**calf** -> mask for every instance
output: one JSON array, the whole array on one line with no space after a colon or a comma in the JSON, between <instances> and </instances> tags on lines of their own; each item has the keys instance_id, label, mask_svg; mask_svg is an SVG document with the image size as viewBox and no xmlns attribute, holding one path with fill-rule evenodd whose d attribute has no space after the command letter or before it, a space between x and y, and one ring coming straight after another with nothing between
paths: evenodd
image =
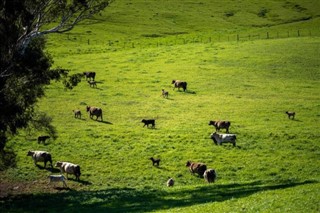
<instances>
[{"instance_id":1,"label":"calf","mask_svg":"<svg viewBox=\"0 0 320 213\"><path fill-rule=\"evenodd\" d=\"M64 187L68 188L67 187L66 182L65 183L66 178L62 175L50 175L48 176L49 180L49 184L53 182L62 182Z\"/></svg>"},{"instance_id":2,"label":"calf","mask_svg":"<svg viewBox=\"0 0 320 213\"><path fill-rule=\"evenodd\" d=\"M59 162L56 162L55 166L60 168L61 173L66 173L67 175L67 180L68 178L68 174L72 174L75 175L77 181L78 180L79 182L81 173L80 171L80 167L79 165L67 162L63 162L57 161Z\"/></svg>"},{"instance_id":3,"label":"calf","mask_svg":"<svg viewBox=\"0 0 320 213\"><path fill-rule=\"evenodd\" d=\"M214 169L207 169L204 173L204 179L209 183L215 182L216 177L217 177L216 173Z\"/></svg>"},{"instance_id":4,"label":"calf","mask_svg":"<svg viewBox=\"0 0 320 213\"><path fill-rule=\"evenodd\" d=\"M74 114L75 119L76 118L80 118L81 120L81 111L79 110L73 110Z\"/></svg>"},{"instance_id":5,"label":"calf","mask_svg":"<svg viewBox=\"0 0 320 213\"><path fill-rule=\"evenodd\" d=\"M140 122L144 123L144 126L143 127L147 126L148 128L150 124L151 124L154 129L155 127L155 120L153 119L145 120L147 119L142 119L142 121Z\"/></svg>"},{"instance_id":6,"label":"calf","mask_svg":"<svg viewBox=\"0 0 320 213\"><path fill-rule=\"evenodd\" d=\"M226 133L229 133L229 128L231 124L229 121L209 121L209 125L211 125L215 127L217 132L218 131L221 129L226 129Z\"/></svg>"},{"instance_id":7,"label":"calf","mask_svg":"<svg viewBox=\"0 0 320 213\"><path fill-rule=\"evenodd\" d=\"M286 115L287 114L289 119L292 117L293 120L295 117L295 112L286 111Z\"/></svg>"},{"instance_id":8,"label":"calf","mask_svg":"<svg viewBox=\"0 0 320 213\"><path fill-rule=\"evenodd\" d=\"M33 161L34 159L34 164L37 165L37 162L44 162L44 167L46 167L47 162L50 162L52 168L52 158L50 153L45 151L28 151L27 156L32 156Z\"/></svg>"},{"instance_id":9,"label":"calf","mask_svg":"<svg viewBox=\"0 0 320 213\"><path fill-rule=\"evenodd\" d=\"M189 171L193 174L195 173L198 174L199 177L203 177L203 175L207 168L206 164L193 162L189 161L187 161L186 166L189 167Z\"/></svg>"},{"instance_id":10,"label":"calf","mask_svg":"<svg viewBox=\"0 0 320 213\"><path fill-rule=\"evenodd\" d=\"M154 159L152 156L150 159L152 162L154 167L155 165L158 166L159 166L159 164L161 160L159 159Z\"/></svg>"},{"instance_id":11,"label":"calf","mask_svg":"<svg viewBox=\"0 0 320 213\"><path fill-rule=\"evenodd\" d=\"M39 136L38 139L38 143L39 145L42 141L45 145L45 141L51 137L49 136Z\"/></svg>"},{"instance_id":12,"label":"calf","mask_svg":"<svg viewBox=\"0 0 320 213\"><path fill-rule=\"evenodd\" d=\"M232 143L234 147L235 145L236 147L236 135L234 134L219 134L215 132L211 134L210 137L214 142L217 145L221 145L223 143Z\"/></svg>"},{"instance_id":13,"label":"calf","mask_svg":"<svg viewBox=\"0 0 320 213\"><path fill-rule=\"evenodd\" d=\"M168 98L169 92L164 90L163 88L162 91L162 95L164 98Z\"/></svg>"},{"instance_id":14,"label":"calf","mask_svg":"<svg viewBox=\"0 0 320 213\"><path fill-rule=\"evenodd\" d=\"M92 86L94 88L95 87L96 89L97 85L96 82L92 80L88 81L88 82L91 88Z\"/></svg>"}]
</instances>

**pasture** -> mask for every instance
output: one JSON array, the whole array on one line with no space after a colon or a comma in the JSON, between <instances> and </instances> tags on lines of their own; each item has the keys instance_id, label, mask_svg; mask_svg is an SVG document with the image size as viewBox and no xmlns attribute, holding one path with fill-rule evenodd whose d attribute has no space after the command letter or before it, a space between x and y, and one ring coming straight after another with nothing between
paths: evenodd
<instances>
[{"instance_id":1,"label":"pasture","mask_svg":"<svg viewBox=\"0 0 320 213\"><path fill-rule=\"evenodd\" d=\"M320 182L319 170L320 102L319 94L320 88L320 37L310 36L273 39L259 39L251 41L221 41L113 49L106 45L101 45L101 41L108 38L102 37L102 16L97 23L92 23L91 33L83 33L89 25L80 25L75 31L85 42L89 36L92 43L71 41L64 35L50 37L48 49L55 61L54 65L69 69L75 74L95 70L97 87L90 87L85 79L72 90L65 90L61 82L53 82L47 88L46 97L39 101L38 109L51 116L58 133L58 138L48 140L46 144L38 144L37 137L45 133L21 131L17 137L11 139L8 147L16 152L16 166L0 173L1 181L1 195L6 194L0 201L0 210L20 212L47 211L73 212L103 211L114 212L197 212L203 211L218 212L319 212ZM164 28L168 30L175 25L167 20L175 20L183 25L176 32L189 32L195 25L200 27L184 36L191 38L198 33L208 35L214 26L227 34L235 25L237 16L239 21L237 28L242 31L264 31L279 28L280 20L274 14L267 19L254 19L263 30L244 23L250 13L233 8L235 15L224 25L198 24L202 21L197 19L191 27L189 18L182 21L182 9L176 9L176 17L171 13L158 13L164 16L153 29L148 21L138 20L134 29L123 26L148 7L154 8L140 0L137 5L125 0L126 5L137 7L134 14L120 20L120 15L125 13L125 6L118 3L111 7L105 28L111 25L108 37L118 37L125 40L131 31L134 41L146 42L145 33L161 35L161 39L171 41L172 35L163 36ZM34 166L32 159L26 156L29 150L45 150L52 154L53 161L67 161L79 164L81 168L80 182L71 176L67 182L70 189L55 188L47 183L52 170ZM230 133L237 135L237 147L230 144L215 145L209 136L215 129L207 123L218 119L231 121ZM215 183L210 184L190 173L185 165L188 160L206 163L207 167L216 169L218 177ZM90 119L85 106L101 107L103 111L103 121ZM308 29L314 29L314 23L320 23L317 17L305 23L295 22L284 24L282 28L298 27L304 26ZM174 89L171 83L174 78L189 82L186 91ZM302 14L295 11L282 18L287 20L303 18L306 12ZM156 119L156 128L143 127L142 119ZM219 6L216 12L226 18L227 6ZM317 13L310 5L312 0L302 6L311 14ZM159 167L152 165L150 157L161 158ZM296 111L295 120L288 119L285 111ZM165 183L171 176L175 181L175 186L168 188ZM278 8L281 1L269 1L268 6ZM82 115L81 119L74 117L73 111L80 108ZM162 88L169 92L169 98L162 98ZM261 7L255 3L249 10L259 11ZM158 5L161 12L169 9ZM266 30L265 24L274 25ZM222 21L217 15L213 19ZM56 167L53 172L58 173Z\"/></svg>"}]
</instances>

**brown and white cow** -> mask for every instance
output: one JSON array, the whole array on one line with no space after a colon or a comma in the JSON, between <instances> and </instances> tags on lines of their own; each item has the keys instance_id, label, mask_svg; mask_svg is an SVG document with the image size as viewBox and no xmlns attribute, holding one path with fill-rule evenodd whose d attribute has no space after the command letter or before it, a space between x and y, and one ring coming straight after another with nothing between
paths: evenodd
<instances>
[{"instance_id":1,"label":"brown and white cow","mask_svg":"<svg viewBox=\"0 0 320 213\"><path fill-rule=\"evenodd\" d=\"M28 151L27 156L32 156L33 161L34 159L34 164L37 165L37 162L44 162L44 167L46 167L47 162L50 162L52 168L52 157L50 153L46 151Z\"/></svg>"},{"instance_id":2,"label":"brown and white cow","mask_svg":"<svg viewBox=\"0 0 320 213\"><path fill-rule=\"evenodd\" d=\"M221 129L226 129L226 133L229 133L229 128L231 124L229 121L209 121L209 124L207 125L211 125L215 127L217 132L218 131Z\"/></svg>"},{"instance_id":3,"label":"brown and white cow","mask_svg":"<svg viewBox=\"0 0 320 213\"><path fill-rule=\"evenodd\" d=\"M216 171L213 169L207 169L204 173L204 178L206 182L211 183L215 182L215 180L217 176Z\"/></svg>"},{"instance_id":4,"label":"brown and white cow","mask_svg":"<svg viewBox=\"0 0 320 213\"><path fill-rule=\"evenodd\" d=\"M235 145L236 147L236 135L234 134L219 134L215 132L211 134L210 137L214 142L217 145L221 145L223 143L232 143L234 147Z\"/></svg>"},{"instance_id":5,"label":"brown and white cow","mask_svg":"<svg viewBox=\"0 0 320 213\"><path fill-rule=\"evenodd\" d=\"M62 173L66 173L67 175L67 180L68 178L68 174L72 174L75 175L76 179L76 180L80 180L80 174L81 176L80 167L79 165L68 162L65 162L57 161L55 165L55 167L59 167L61 172Z\"/></svg>"}]
</instances>

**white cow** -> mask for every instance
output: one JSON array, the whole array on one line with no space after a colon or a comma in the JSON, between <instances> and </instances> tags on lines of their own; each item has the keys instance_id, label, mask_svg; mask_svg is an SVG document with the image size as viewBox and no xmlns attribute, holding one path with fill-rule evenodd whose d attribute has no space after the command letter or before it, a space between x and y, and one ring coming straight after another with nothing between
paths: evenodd
<instances>
[{"instance_id":1,"label":"white cow","mask_svg":"<svg viewBox=\"0 0 320 213\"><path fill-rule=\"evenodd\" d=\"M211 134L210 137L214 142L217 145L221 145L223 143L232 143L234 147L235 145L236 147L236 135L234 134L219 134L215 132Z\"/></svg>"},{"instance_id":2,"label":"white cow","mask_svg":"<svg viewBox=\"0 0 320 213\"><path fill-rule=\"evenodd\" d=\"M68 188L67 187L66 182L65 183L66 178L62 175L61 174L59 175L50 175L48 176L49 180L49 183L56 182L62 182L64 187Z\"/></svg>"}]
</instances>

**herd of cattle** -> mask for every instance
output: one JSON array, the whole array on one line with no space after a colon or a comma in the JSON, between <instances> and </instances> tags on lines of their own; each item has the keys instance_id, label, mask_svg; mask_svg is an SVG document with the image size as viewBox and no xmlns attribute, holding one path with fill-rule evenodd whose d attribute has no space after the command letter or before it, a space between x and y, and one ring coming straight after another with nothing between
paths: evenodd
<instances>
[{"instance_id":1,"label":"herd of cattle","mask_svg":"<svg viewBox=\"0 0 320 213\"><path fill-rule=\"evenodd\" d=\"M210 137L216 145L220 145L223 143L230 143L234 146L236 146L236 134L230 134L229 130L231 123L230 121L223 121L219 120L217 121L209 121L209 125L215 126L215 131L210 136ZM61 175L48 175L49 182L62 182L64 187L67 187L65 180L69 179L68 178L68 174L74 175L79 182L81 173L79 165L68 162L56 161L55 167L60 168ZM213 169L207 169L207 165L203 163L187 161L186 165L189 169L190 172L204 178L206 182L211 183L216 181L217 175L216 171ZM35 166L39 162L44 162L44 168L49 161L52 169L52 157L50 153L45 151L29 151L26 156L32 156ZM102 113L102 109L98 107L91 106L87 106L86 109L91 119L93 119L95 115L97 121L98 117L103 121ZM173 89L178 88L178 89L183 88L183 91L186 91L187 87L187 82L178 80L172 80L172 84L175 85ZM83 72L84 75L88 81L90 85L95 83L96 72ZM155 128L155 119L144 119L140 122L144 123L143 127L151 125L152 128ZM44 142L51 137L48 136L38 136L38 143ZM152 156L150 159L152 162L153 166L159 166L160 159L154 159ZM77 109L78 110L73 110L75 118L81 118L81 111ZM170 177L167 183L168 188L174 186L174 179ZM169 92L162 89L162 95L164 98L168 98ZM288 118L294 119L295 112L287 112ZM218 133L221 129L225 129L227 133ZM66 177L62 174L66 172Z\"/></svg>"}]
</instances>

